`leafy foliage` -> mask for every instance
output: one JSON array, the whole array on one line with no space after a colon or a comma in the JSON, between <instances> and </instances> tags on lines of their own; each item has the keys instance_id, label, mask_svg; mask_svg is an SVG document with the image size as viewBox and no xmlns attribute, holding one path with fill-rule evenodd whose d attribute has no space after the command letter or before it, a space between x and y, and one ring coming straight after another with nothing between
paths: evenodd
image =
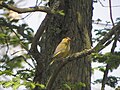
<instances>
[{"instance_id":1,"label":"leafy foliage","mask_svg":"<svg viewBox=\"0 0 120 90\"><path fill-rule=\"evenodd\" d=\"M120 61L120 52L115 52L114 54L110 53L101 54L95 53L92 54L93 60L95 63L97 61L101 63L107 63L108 64L109 62L110 68L109 67L110 70L117 69L118 65L119 67Z\"/></svg>"},{"instance_id":2,"label":"leafy foliage","mask_svg":"<svg viewBox=\"0 0 120 90\"><path fill-rule=\"evenodd\" d=\"M116 33L116 36L112 36L110 40L107 42L111 41L113 41L113 47L112 45L111 52L105 53L106 54L98 53L94 53L92 54L92 58L93 62L96 62L105 64L107 66L99 66L93 69L95 70L95 69L99 70L104 73L104 75L105 77L103 78L107 77L108 75L107 71L108 73L109 69L112 73L113 70L118 68L120 64L120 52L118 49L116 52L115 48L117 47L117 41L119 41L119 34L117 35ZM93 38L93 42L99 42L106 34L110 29L110 27L107 27L108 25L111 26L109 21L106 21L106 24L104 24L104 28L102 29L96 29L94 30L96 34L96 36L97 37ZM120 77L116 77L110 76L107 78L107 80L106 84L110 86L115 88L115 87L119 81L118 78ZM97 83L102 83L102 80L104 79L98 79L94 82ZM101 22L101 19L98 19L96 24L100 24L98 23ZM116 24L117 23L120 21L118 17L116 20ZM102 23L101 25L103 25ZM112 44L111 42L110 43ZM107 44L106 45L107 47Z\"/></svg>"},{"instance_id":3,"label":"leafy foliage","mask_svg":"<svg viewBox=\"0 0 120 90\"><path fill-rule=\"evenodd\" d=\"M31 65L28 61L33 58L29 55L28 56L29 45L31 44L33 37L33 33L34 33L33 29L29 28L29 26L27 24L23 23L19 23L19 20L13 19L11 20L9 16L9 10L7 10L2 7L0 7L0 10L8 14L4 14L0 16L0 48L2 53L0 53L0 76L2 79L1 81L0 79L0 84L5 88L11 87L14 89L12 90L16 90L22 85L26 86L26 88L34 89L32 88L34 88L36 84L35 85L32 81L34 74L34 67L36 66ZM3 1L9 4L14 5L14 1L12 0L5 0ZM4 76L3 78L4 75L7 79L8 75L11 79L12 80L4 80ZM37 85L43 88L44 88L44 86L39 84ZM26 65L30 65L28 66L26 68Z\"/></svg>"},{"instance_id":4,"label":"leafy foliage","mask_svg":"<svg viewBox=\"0 0 120 90\"><path fill-rule=\"evenodd\" d=\"M115 88L115 87L118 83L119 80L120 82L120 77L110 76L107 78L107 82L106 83L107 85L112 87ZM94 83L102 83L102 79L96 79L98 80L94 81Z\"/></svg>"},{"instance_id":5,"label":"leafy foliage","mask_svg":"<svg viewBox=\"0 0 120 90\"><path fill-rule=\"evenodd\" d=\"M92 56L93 62L97 62L102 63L110 65L109 66L108 70L113 71L113 70L118 68L120 64L120 52L116 52L112 53L108 52L110 53L100 54L102 53L93 53ZM111 76L107 77L107 79L106 84L111 87L115 88L119 81L120 81L120 77ZM106 67L104 66L99 66L93 69L97 69L104 73L106 69ZM93 82L95 83L102 83L102 80L104 79L97 79L97 80Z\"/></svg>"},{"instance_id":6,"label":"leafy foliage","mask_svg":"<svg viewBox=\"0 0 120 90\"><path fill-rule=\"evenodd\" d=\"M69 90L75 89L73 90L80 89L82 87L86 87L85 83L79 82L73 84L69 82L68 82L64 84L63 83L63 88L62 86L63 90L65 89L66 90L66 89Z\"/></svg>"},{"instance_id":7,"label":"leafy foliage","mask_svg":"<svg viewBox=\"0 0 120 90\"><path fill-rule=\"evenodd\" d=\"M0 81L0 84L5 88L13 87L12 88L14 89L12 90L17 90L19 87L24 85L25 87L31 90L34 88L35 88L36 85L40 87L41 89L45 89L45 86L42 84L37 84L39 83L36 84L32 82L24 80L20 81L22 80L18 77L14 77L16 78L12 78L12 80L8 81Z\"/></svg>"}]
</instances>

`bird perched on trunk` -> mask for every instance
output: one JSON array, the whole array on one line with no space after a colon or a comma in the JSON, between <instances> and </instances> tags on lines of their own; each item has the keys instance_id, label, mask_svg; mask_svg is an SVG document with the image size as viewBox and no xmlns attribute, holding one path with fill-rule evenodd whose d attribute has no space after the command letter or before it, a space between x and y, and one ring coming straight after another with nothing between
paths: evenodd
<instances>
[{"instance_id":1,"label":"bird perched on trunk","mask_svg":"<svg viewBox=\"0 0 120 90\"><path fill-rule=\"evenodd\" d=\"M64 38L62 40L58 45L55 50L53 55L53 59L51 63L50 64L50 65L53 64L54 60L55 62L55 59L63 58L67 57L70 52L70 43L71 39L68 37Z\"/></svg>"}]
</instances>

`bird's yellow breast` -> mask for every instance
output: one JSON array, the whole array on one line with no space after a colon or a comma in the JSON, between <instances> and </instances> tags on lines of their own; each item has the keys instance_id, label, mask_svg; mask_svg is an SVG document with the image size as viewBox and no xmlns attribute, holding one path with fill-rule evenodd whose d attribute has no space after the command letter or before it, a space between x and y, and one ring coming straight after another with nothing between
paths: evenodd
<instances>
[{"instance_id":1,"label":"bird's yellow breast","mask_svg":"<svg viewBox=\"0 0 120 90\"><path fill-rule=\"evenodd\" d=\"M67 56L68 56L70 49L70 41L66 38L64 38L59 44L55 50L53 57L58 58L63 58Z\"/></svg>"}]
</instances>

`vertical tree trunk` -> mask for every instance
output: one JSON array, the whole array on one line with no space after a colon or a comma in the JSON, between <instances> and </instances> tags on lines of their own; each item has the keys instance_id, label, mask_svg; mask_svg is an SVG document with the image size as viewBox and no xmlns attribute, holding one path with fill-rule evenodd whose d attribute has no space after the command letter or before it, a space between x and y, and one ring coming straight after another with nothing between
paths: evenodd
<instances>
[{"instance_id":1,"label":"vertical tree trunk","mask_svg":"<svg viewBox=\"0 0 120 90\"><path fill-rule=\"evenodd\" d=\"M72 39L71 44L71 53L77 52L86 49L91 48L91 38L92 20L92 0L60 0L60 5L58 9L59 10L64 10L65 16L57 14L51 15L47 15L48 19L48 21L46 24L45 30L40 41L41 52L44 69L44 73L43 73L41 82L44 83L46 83L50 75L54 70L54 69L58 67L55 65L50 68L51 70L46 71L46 69L48 65L49 62L51 62L51 59L50 59L56 47L61 40L61 39L65 37L69 37ZM74 90L90 90L91 88L91 65L90 56L86 56L88 57L80 58L78 59L80 60L76 60L73 62L71 62L64 67L59 74L53 86L52 90L61 90L62 85L66 83L71 83L73 84L78 83L80 82L85 84L85 88L84 86L79 87L76 89L71 89ZM50 0L50 7L52 7L52 6L56 0Z\"/></svg>"}]
</instances>

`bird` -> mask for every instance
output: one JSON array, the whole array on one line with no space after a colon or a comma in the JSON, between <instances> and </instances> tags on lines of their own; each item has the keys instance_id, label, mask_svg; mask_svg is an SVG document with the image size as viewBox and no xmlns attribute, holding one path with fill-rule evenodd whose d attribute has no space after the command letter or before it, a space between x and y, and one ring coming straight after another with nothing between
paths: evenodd
<instances>
[{"instance_id":1,"label":"bird","mask_svg":"<svg viewBox=\"0 0 120 90\"><path fill-rule=\"evenodd\" d=\"M66 38L63 38L61 42L60 42L56 48L52 57L52 58L53 59L50 63L51 66L54 62L56 58L57 59L64 58L68 56L70 52L70 43L71 39L68 37L64 37Z\"/></svg>"}]
</instances>

